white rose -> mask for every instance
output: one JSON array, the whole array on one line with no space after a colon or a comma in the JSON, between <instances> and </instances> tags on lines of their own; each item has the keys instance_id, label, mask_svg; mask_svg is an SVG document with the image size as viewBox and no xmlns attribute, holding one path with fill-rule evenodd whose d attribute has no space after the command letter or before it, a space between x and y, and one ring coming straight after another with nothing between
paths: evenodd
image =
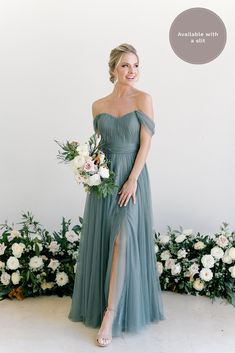
<instances>
[{"instance_id":1,"label":"white rose","mask_svg":"<svg viewBox=\"0 0 235 353\"><path fill-rule=\"evenodd\" d=\"M224 253L224 252L220 247L216 246L212 248L211 251L211 255L217 260L221 259L223 257Z\"/></svg>"},{"instance_id":2,"label":"white rose","mask_svg":"<svg viewBox=\"0 0 235 353\"><path fill-rule=\"evenodd\" d=\"M166 250L162 252L160 256L162 260L166 260L170 258L171 254L170 254L169 250Z\"/></svg>"},{"instance_id":3,"label":"white rose","mask_svg":"<svg viewBox=\"0 0 235 353\"><path fill-rule=\"evenodd\" d=\"M100 175L96 173L97 174L94 174L89 177L88 184L90 186L97 185L101 184L101 180Z\"/></svg>"},{"instance_id":4,"label":"white rose","mask_svg":"<svg viewBox=\"0 0 235 353\"><path fill-rule=\"evenodd\" d=\"M89 156L89 148L87 143L79 145L77 147L78 154L83 157Z\"/></svg>"},{"instance_id":5,"label":"white rose","mask_svg":"<svg viewBox=\"0 0 235 353\"><path fill-rule=\"evenodd\" d=\"M213 278L213 274L211 270L209 269L211 268L203 268L199 273L200 278L205 281L209 281Z\"/></svg>"},{"instance_id":6,"label":"white rose","mask_svg":"<svg viewBox=\"0 0 235 353\"><path fill-rule=\"evenodd\" d=\"M88 157L85 162L83 168L84 171L87 172L95 172L97 169L97 167L94 162L91 158L92 157Z\"/></svg>"},{"instance_id":7,"label":"white rose","mask_svg":"<svg viewBox=\"0 0 235 353\"><path fill-rule=\"evenodd\" d=\"M189 271L192 276L193 276L197 273L199 272L199 265L197 263L193 263L189 268Z\"/></svg>"},{"instance_id":8,"label":"white rose","mask_svg":"<svg viewBox=\"0 0 235 353\"><path fill-rule=\"evenodd\" d=\"M79 238L79 236L72 230L68 231L65 233L65 236L68 241L72 243L78 240Z\"/></svg>"},{"instance_id":9,"label":"white rose","mask_svg":"<svg viewBox=\"0 0 235 353\"><path fill-rule=\"evenodd\" d=\"M9 269L14 270L18 268L19 266L19 261L16 257L12 256L10 256L7 261L7 266Z\"/></svg>"},{"instance_id":10,"label":"white rose","mask_svg":"<svg viewBox=\"0 0 235 353\"><path fill-rule=\"evenodd\" d=\"M5 285L9 285L11 277L7 272L3 272L0 278L2 284Z\"/></svg>"},{"instance_id":11,"label":"white rose","mask_svg":"<svg viewBox=\"0 0 235 353\"><path fill-rule=\"evenodd\" d=\"M168 242L169 242L170 238L170 236L166 235L161 235L160 237L159 235L159 240L160 244L164 245L165 244Z\"/></svg>"},{"instance_id":12,"label":"white rose","mask_svg":"<svg viewBox=\"0 0 235 353\"><path fill-rule=\"evenodd\" d=\"M201 259L201 261L204 267L207 268L212 268L214 265L215 261L212 255L206 254L207 255L203 255Z\"/></svg>"},{"instance_id":13,"label":"white rose","mask_svg":"<svg viewBox=\"0 0 235 353\"><path fill-rule=\"evenodd\" d=\"M160 277L161 273L162 275L163 269L163 264L162 263L157 261L156 265L157 267L157 271Z\"/></svg>"},{"instance_id":14,"label":"white rose","mask_svg":"<svg viewBox=\"0 0 235 353\"><path fill-rule=\"evenodd\" d=\"M229 243L229 241L226 236L222 235L221 235L217 238L216 243L216 244L223 248L227 246Z\"/></svg>"},{"instance_id":15,"label":"white rose","mask_svg":"<svg viewBox=\"0 0 235 353\"><path fill-rule=\"evenodd\" d=\"M12 246L12 252L15 257L20 258L25 248L25 244L21 243L14 243Z\"/></svg>"},{"instance_id":16,"label":"white rose","mask_svg":"<svg viewBox=\"0 0 235 353\"><path fill-rule=\"evenodd\" d=\"M174 267L175 261L175 260L171 258L167 258L169 259L166 259L165 264L165 268L168 269L172 269L173 265Z\"/></svg>"},{"instance_id":17,"label":"white rose","mask_svg":"<svg viewBox=\"0 0 235 353\"><path fill-rule=\"evenodd\" d=\"M235 260L235 248L233 247L232 247L228 249L228 255L232 258L230 259Z\"/></svg>"},{"instance_id":18,"label":"white rose","mask_svg":"<svg viewBox=\"0 0 235 353\"><path fill-rule=\"evenodd\" d=\"M175 240L177 243L181 243L182 242L186 239L186 235L184 234L180 234L176 236Z\"/></svg>"},{"instance_id":19,"label":"white rose","mask_svg":"<svg viewBox=\"0 0 235 353\"><path fill-rule=\"evenodd\" d=\"M42 258L37 256L34 256L30 259L29 264L30 268L32 268L34 270L39 269L37 268L43 267L44 263L43 265L43 261Z\"/></svg>"},{"instance_id":20,"label":"white rose","mask_svg":"<svg viewBox=\"0 0 235 353\"><path fill-rule=\"evenodd\" d=\"M15 285L19 284L21 276L20 275L19 271L15 271L17 272L13 272L11 275L11 279L13 284Z\"/></svg>"},{"instance_id":21,"label":"white rose","mask_svg":"<svg viewBox=\"0 0 235 353\"><path fill-rule=\"evenodd\" d=\"M178 259L183 258L185 258L187 254L187 251L184 249L180 249L177 253L177 255Z\"/></svg>"},{"instance_id":22,"label":"white rose","mask_svg":"<svg viewBox=\"0 0 235 353\"><path fill-rule=\"evenodd\" d=\"M201 241L199 241L194 244L194 249L199 250L203 249L205 246L205 244Z\"/></svg>"},{"instance_id":23,"label":"white rose","mask_svg":"<svg viewBox=\"0 0 235 353\"><path fill-rule=\"evenodd\" d=\"M83 167L86 161L85 157L81 156L77 156L71 161L70 162L70 166L73 172L75 172L79 169Z\"/></svg>"},{"instance_id":24,"label":"white rose","mask_svg":"<svg viewBox=\"0 0 235 353\"><path fill-rule=\"evenodd\" d=\"M158 253L159 249L158 245L156 243L154 249L155 249L155 253Z\"/></svg>"},{"instance_id":25,"label":"white rose","mask_svg":"<svg viewBox=\"0 0 235 353\"><path fill-rule=\"evenodd\" d=\"M231 274L231 277L235 278L235 265L230 267L229 266L229 270Z\"/></svg>"},{"instance_id":26,"label":"white rose","mask_svg":"<svg viewBox=\"0 0 235 353\"><path fill-rule=\"evenodd\" d=\"M204 287L204 283L198 278L194 281L193 286L197 291L201 291Z\"/></svg>"},{"instance_id":27,"label":"white rose","mask_svg":"<svg viewBox=\"0 0 235 353\"><path fill-rule=\"evenodd\" d=\"M109 169L105 167L101 167L103 166L100 167L98 172L101 177L104 178L108 178L109 176Z\"/></svg>"},{"instance_id":28,"label":"white rose","mask_svg":"<svg viewBox=\"0 0 235 353\"><path fill-rule=\"evenodd\" d=\"M177 263L173 265L171 269L171 273L172 275L176 275L180 273L181 271L181 265L178 263Z\"/></svg>"},{"instance_id":29,"label":"white rose","mask_svg":"<svg viewBox=\"0 0 235 353\"><path fill-rule=\"evenodd\" d=\"M227 264L231 264L233 261L231 257L229 255L225 254L222 259L223 262Z\"/></svg>"}]
</instances>

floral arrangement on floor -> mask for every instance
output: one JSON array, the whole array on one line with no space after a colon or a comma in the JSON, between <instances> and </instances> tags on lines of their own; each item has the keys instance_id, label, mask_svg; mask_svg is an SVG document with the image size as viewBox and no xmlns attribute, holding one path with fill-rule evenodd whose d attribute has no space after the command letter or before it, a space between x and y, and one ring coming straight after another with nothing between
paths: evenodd
<instances>
[{"instance_id":1,"label":"floral arrangement on floor","mask_svg":"<svg viewBox=\"0 0 235 353\"><path fill-rule=\"evenodd\" d=\"M51 295L56 295L60 296L67 295L71 295L73 290L74 278L79 254L80 232L83 219L79 216L80 225L75 225L72 229L70 226L71 220L67 221L63 218L60 231L54 231L52 235L39 224L29 212L21 214L23 221L19 223L22 226L18 229L13 225L11 226L6 222L0 225L1 232L0 239L0 299L11 298L16 297L19 301L28 296Z\"/></svg>"},{"instance_id":2,"label":"floral arrangement on floor","mask_svg":"<svg viewBox=\"0 0 235 353\"><path fill-rule=\"evenodd\" d=\"M223 222L219 232L210 237L209 235L193 234L193 230L180 227L180 231L172 229L168 226L168 232L162 235L155 233L155 249L157 261L157 267L160 279L161 289L194 295L206 295L213 300L217 296L225 299L235 307L235 232L228 231L228 224Z\"/></svg>"},{"instance_id":3,"label":"floral arrangement on floor","mask_svg":"<svg viewBox=\"0 0 235 353\"><path fill-rule=\"evenodd\" d=\"M89 138L88 142L82 144L76 141L61 143L56 140L53 140L61 147L62 151L58 151L57 157L61 163L69 164L74 174L76 180L78 184L82 183L86 192L95 192L98 197L105 197L108 195L113 193L114 189L119 187L114 183L115 179L115 173L110 168L110 161L102 150L102 148L105 144L101 137L95 133Z\"/></svg>"},{"instance_id":4,"label":"floral arrangement on floor","mask_svg":"<svg viewBox=\"0 0 235 353\"><path fill-rule=\"evenodd\" d=\"M0 226L0 299L11 298L23 299L27 297L45 295L57 295L61 297L65 295L72 295L79 251L80 240L83 218L79 217L80 224L71 227L71 220L66 222L63 217L61 225L61 229L50 234L39 222L35 221L33 215L28 212L22 214L23 221L18 223L22 225L17 230L14 224L10 225L6 222ZM212 299L216 297L224 298L235 307L235 232L228 231L228 224L223 223L218 233L212 236L207 235L193 234L191 229L172 230L169 226L167 234L154 233L155 242L156 262L162 290L167 290L194 295L205 295Z\"/></svg>"}]
</instances>

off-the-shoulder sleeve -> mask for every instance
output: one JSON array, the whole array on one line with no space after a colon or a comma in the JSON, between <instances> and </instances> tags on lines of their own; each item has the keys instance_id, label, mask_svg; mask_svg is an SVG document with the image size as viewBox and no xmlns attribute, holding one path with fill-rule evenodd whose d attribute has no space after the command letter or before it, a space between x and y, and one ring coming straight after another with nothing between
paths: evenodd
<instances>
[{"instance_id":1,"label":"off-the-shoulder sleeve","mask_svg":"<svg viewBox=\"0 0 235 353\"><path fill-rule=\"evenodd\" d=\"M95 133L97 133L99 136L98 126L97 122L98 120L96 116L94 119L93 117L93 126Z\"/></svg>"},{"instance_id":2,"label":"off-the-shoulder sleeve","mask_svg":"<svg viewBox=\"0 0 235 353\"><path fill-rule=\"evenodd\" d=\"M136 111L136 113L138 117L140 123L146 128L148 132L151 136L155 134L155 124L154 120L147 116L144 112L140 111Z\"/></svg>"}]
</instances>

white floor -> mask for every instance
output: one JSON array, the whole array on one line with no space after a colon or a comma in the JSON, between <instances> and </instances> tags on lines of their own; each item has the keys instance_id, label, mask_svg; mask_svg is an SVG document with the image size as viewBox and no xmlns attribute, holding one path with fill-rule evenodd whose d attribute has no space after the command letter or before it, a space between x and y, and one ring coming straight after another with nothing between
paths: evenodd
<instances>
[{"instance_id":1,"label":"white floor","mask_svg":"<svg viewBox=\"0 0 235 353\"><path fill-rule=\"evenodd\" d=\"M67 297L60 298L56 296L32 298L27 298L21 301L7 299L0 302L0 316L1 320L0 337L0 352L16 353L63 353L91 353L103 349L113 352L158 353L233 353L235 349L235 308L223 300L218 299L213 303L207 297L198 297L162 291L165 310L166 320L150 325L137 335L130 335L125 333L122 337L115 337L110 345L106 348L95 346L95 339L98 329L89 328L80 323L71 322L67 317L70 308L71 298Z\"/></svg>"}]
</instances>

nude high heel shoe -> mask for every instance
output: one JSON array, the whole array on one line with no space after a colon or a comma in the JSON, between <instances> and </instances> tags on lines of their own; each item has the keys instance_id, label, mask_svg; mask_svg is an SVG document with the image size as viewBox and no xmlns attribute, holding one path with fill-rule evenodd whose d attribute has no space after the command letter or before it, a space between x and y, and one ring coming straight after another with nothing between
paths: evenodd
<instances>
[{"instance_id":1,"label":"nude high heel shoe","mask_svg":"<svg viewBox=\"0 0 235 353\"><path fill-rule=\"evenodd\" d=\"M96 340L97 345L101 347L105 347L109 345L111 343L112 339L112 324L108 334L102 333L103 329L102 331L101 327L97 335ZM106 308L103 314L106 314L106 312L111 312L115 313L117 311L111 308L107 307Z\"/></svg>"}]
</instances>

